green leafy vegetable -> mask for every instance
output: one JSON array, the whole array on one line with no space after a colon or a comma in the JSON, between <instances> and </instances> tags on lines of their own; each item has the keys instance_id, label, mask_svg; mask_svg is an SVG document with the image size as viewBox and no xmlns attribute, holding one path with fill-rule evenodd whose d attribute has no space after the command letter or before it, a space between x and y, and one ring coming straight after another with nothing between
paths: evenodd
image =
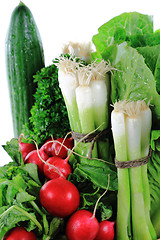
<instances>
[{"instance_id":1,"label":"green leafy vegetable","mask_svg":"<svg viewBox=\"0 0 160 240\"><path fill-rule=\"evenodd\" d=\"M116 166L110 165L112 163L103 162L98 160L81 158L80 164L78 158L76 160L76 156L71 156L70 160L69 161L72 166L73 170L73 173L69 175L69 180L73 182L77 187L78 188L80 193L83 200L81 206L81 208L88 209L91 211L93 211L95 205L97 200L107 187L108 177L110 175L109 191L107 193L101 200L99 204L98 205L98 211L100 212L99 221L100 221L107 215L106 219L107 218L111 217L111 215L114 220L116 216L116 203L118 186L117 179L117 173L115 167Z\"/></svg>"},{"instance_id":2,"label":"green leafy vegetable","mask_svg":"<svg viewBox=\"0 0 160 240\"><path fill-rule=\"evenodd\" d=\"M29 124L25 125L23 132L25 136L31 139L34 139L38 144L42 144L46 140L52 136L57 138L60 137L64 137L70 130L67 111L64 102L59 86L58 79L58 71L56 65L51 65L40 70L34 77L38 85L35 95L34 94L35 99L35 103L31 110L31 115L30 119Z\"/></svg>"},{"instance_id":3,"label":"green leafy vegetable","mask_svg":"<svg viewBox=\"0 0 160 240\"><path fill-rule=\"evenodd\" d=\"M18 141L18 139L14 138L12 139L6 143L7 144L2 146L4 149L8 154L11 158L12 159L13 159L16 164L19 165L24 162L23 161L23 160L21 152L19 148Z\"/></svg>"},{"instance_id":4,"label":"green leafy vegetable","mask_svg":"<svg viewBox=\"0 0 160 240\"><path fill-rule=\"evenodd\" d=\"M18 139L13 139L9 142L3 146L4 148L12 158L13 161L6 165L0 167L0 239L2 239L6 232L12 228L16 226L23 226L29 231L33 230L36 234L37 237L49 240L56 234L57 234L63 221L62 219L53 218L53 217L45 212L41 206L39 200L39 192L42 185L38 177L37 165L31 163L24 165L23 161L19 161L22 157L21 153L18 146ZM52 225L54 221L54 226Z\"/></svg>"},{"instance_id":5,"label":"green leafy vegetable","mask_svg":"<svg viewBox=\"0 0 160 240\"><path fill-rule=\"evenodd\" d=\"M153 24L152 17L135 12L131 12L129 13L124 13L112 19L103 25L98 29L99 33L93 36L93 43L95 44L97 52L93 54L93 57L101 55L104 60L109 59L113 67L117 69L114 73L111 80L112 96L111 95L113 104L117 100L122 100L126 99L135 101L144 99L151 102L152 107L154 128L160 128L160 97L158 93L160 90L160 78L159 55L160 33L159 31L153 32Z\"/></svg>"},{"instance_id":6,"label":"green leafy vegetable","mask_svg":"<svg viewBox=\"0 0 160 240\"><path fill-rule=\"evenodd\" d=\"M104 24L98 29L99 33L93 36L92 40L96 47L97 51L98 52L102 53L106 47L107 47L116 43L121 43L125 41L130 41L131 37L132 38L132 40L134 35L134 39L138 40L143 34L148 33L153 33L153 24L152 17L147 15L145 15L135 12L132 12L128 13L124 13L120 15L115 17L106 23Z\"/></svg>"},{"instance_id":7,"label":"green leafy vegetable","mask_svg":"<svg viewBox=\"0 0 160 240\"><path fill-rule=\"evenodd\" d=\"M24 222L24 223L28 230L32 230L38 228L42 233L42 228L41 223L38 222L36 215L36 211L33 211L32 204L35 200L35 205L39 190L41 186L40 182L36 183L29 175L29 173L24 170L23 167L18 166L14 166L8 165L8 169L4 168L5 172L4 176L0 180L1 204L0 211L1 212L0 217L0 238L2 238L4 233L15 226L17 223ZM34 170L35 175L37 175L37 170L36 165L32 164L32 172ZM3 171L3 167L1 167L1 172Z\"/></svg>"},{"instance_id":8,"label":"green leafy vegetable","mask_svg":"<svg viewBox=\"0 0 160 240\"><path fill-rule=\"evenodd\" d=\"M148 173L150 185L151 201L151 215L153 224L157 233L157 236L160 237L160 227L159 229L160 223L160 187L159 189L160 183L160 174L159 176L160 168L160 130L154 130L153 132L152 130L151 141L151 146L153 150L152 152L150 161L148 165Z\"/></svg>"},{"instance_id":9,"label":"green leafy vegetable","mask_svg":"<svg viewBox=\"0 0 160 240\"><path fill-rule=\"evenodd\" d=\"M117 180L117 174L115 168L113 171L111 168L109 163L102 162L98 160L82 159L80 164L78 163L74 171L74 174L81 176L83 176L83 178L88 179L93 183L94 183L94 185L103 189L106 189L106 185L108 177L108 175L110 175L111 181L110 180L109 190L114 191L115 191L118 189Z\"/></svg>"},{"instance_id":10,"label":"green leafy vegetable","mask_svg":"<svg viewBox=\"0 0 160 240\"><path fill-rule=\"evenodd\" d=\"M146 65L147 65L152 72L154 76L156 83L156 88L158 93L160 93L160 45L155 45L157 46L151 46L141 47L137 48L138 52L144 57Z\"/></svg>"}]
</instances>

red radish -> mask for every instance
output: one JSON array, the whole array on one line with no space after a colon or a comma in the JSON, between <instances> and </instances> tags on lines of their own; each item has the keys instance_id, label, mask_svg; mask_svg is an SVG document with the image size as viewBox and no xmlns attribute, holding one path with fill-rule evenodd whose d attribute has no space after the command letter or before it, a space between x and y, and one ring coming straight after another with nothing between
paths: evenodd
<instances>
[{"instance_id":1,"label":"red radish","mask_svg":"<svg viewBox=\"0 0 160 240\"><path fill-rule=\"evenodd\" d=\"M63 139L65 138L58 138L60 139L53 140L53 142L51 143L52 140L50 139L49 138L43 146L42 146L44 150L47 154L49 156L57 156L63 158L63 159L67 157L68 151L68 149L72 149L73 147L73 138L69 138ZM66 148L64 147L65 145L66 147Z\"/></svg>"},{"instance_id":2,"label":"red radish","mask_svg":"<svg viewBox=\"0 0 160 240\"><path fill-rule=\"evenodd\" d=\"M73 214L69 219L66 226L66 235L68 240L94 240L99 230L99 224L97 220L94 215L90 212L86 210L79 210L74 213Z\"/></svg>"},{"instance_id":3,"label":"red radish","mask_svg":"<svg viewBox=\"0 0 160 240\"><path fill-rule=\"evenodd\" d=\"M105 220L101 222L100 222L99 226L99 230L98 234L95 239L96 240L113 240L115 235L114 228L115 222Z\"/></svg>"},{"instance_id":4,"label":"red radish","mask_svg":"<svg viewBox=\"0 0 160 240\"><path fill-rule=\"evenodd\" d=\"M47 210L47 212L56 217L66 217L70 215L75 211L76 211L79 206L80 200L80 195L78 190L75 185L62 177L58 177L60 178L50 180L45 183L42 187L39 194L40 198L41 205Z\"/></svg>"},{"instance_id":5,"label":"red radish","mask_svg":"<svg viewBox=\"0 0 160 240\"><path fill-rule=\"evenodd\" d=\"M54 156L52 154L52 149L53 141L56 141L54 139L50 138L42 145L41 150L42 148L44 152L50 157Z\"/></svg>"},{"instance_id":6,"label":"red radish","mask_svg":"<svg viewBox=\"0 0 160 240\"><path fill-rule=\"evenodd\" d=\"M8 231L3 238L3 240L35 240L37 239L35 235L32 231L30 232L26 231L23 227L14 227L14 228Z\"/></svg>"},{"instance_id":7,"label":"red radish","mask_svg":"<svg viewBox=\"0 0 160 240\"><path fill-rule=\"evenodd\" d=\"M53 145L54 154L57 156L61 157L62 158L66 158L68 153L68 149L72 149L73 147L73 138L68 138L64 140L64 138L60 138L56 140L57 142L54 142ZM63 145L67 147L67 148L64 147L60 144L61 142L63 144ZM59 142L60 142L59 144L58 142Z\"/></svg>"},{"instance_id":8,"label":"red radish","mask_svg":"<svg viewBox=\"0 0 160 240\"><path fill-rule=\"evenodd\" d=\"M34 144L30 143L25 143L21 141L21 137L24 135L22 133L19 137L19 146L22 153L23 159L23 161L25 161L25 157L26 157L28 153L36 149L36 146Z\"/></svg>"},{"instance_id":9,"label":"red radish","mask_svg":"<svg viewBox=\"0 0 160 240\"><path fill-rule=\"evenodd\" d=\"M32 163L37 164L39 176L42 177L44 176L43 168L44 162L39 158L37 150L34 150L29 153L28 154L25 159L25 164L30 163ZM39 153L40 157L45 161L49 158L47 154L43 151L40 148Z\"/></svg>"},{"instance_id":10,"label":"red radish","mask_svg":"<svg viewBox=\"0 0 160 240\"><path fill-rule=\"evenodd\" d=\"M68 179L67 178L72 171L71 167L68 163L69 158L63 159L59 157L53 157L49 158L46 162L48 164L44 164L43 168L44 174L47 179L54 179L59 177L60 175L56 170L57 168L61 172L64 177L64 178Z\"/></svg>"}]
</instances>

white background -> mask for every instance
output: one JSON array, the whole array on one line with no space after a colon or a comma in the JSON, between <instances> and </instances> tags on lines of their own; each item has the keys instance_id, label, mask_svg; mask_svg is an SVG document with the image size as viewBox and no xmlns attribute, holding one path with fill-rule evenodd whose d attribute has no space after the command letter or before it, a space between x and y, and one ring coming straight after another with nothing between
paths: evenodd
<instances>
[{"instance_id":1,"label":"white background","mask_svg":"<svg viewBox=\"0 0 160 240\"><path fill-rule=\"evenodd\" d=\"M157 0L148 1L136 0L129 1L123 0L119 1L111 0L113 1L101 0L55 0L24 0L23 2L29 7L34 17L41 35L44 49L45 59L45 65L47 66L52 63L52 59L58 56L61 52L63 45L69 41L84 42L91 41L93 35L97 33L98 28L103 24L112 18L124 12L136 11L145 14L152 15L154 20L154 30L160 29L160 15ZM13 9L19 4L19 0L7 0L3 1L1 0L0 11L0 146L3 145L13 137L13 133L11 113L6 74L5 55L5 39ZM0 148L0 165L7 163L9 159L6 153Z\"/></svg>"}]
</instances>

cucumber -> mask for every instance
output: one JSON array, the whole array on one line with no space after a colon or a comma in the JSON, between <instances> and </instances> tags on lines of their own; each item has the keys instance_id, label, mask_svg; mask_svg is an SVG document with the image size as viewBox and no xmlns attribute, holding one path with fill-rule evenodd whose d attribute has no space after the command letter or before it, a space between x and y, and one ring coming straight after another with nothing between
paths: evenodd
<instances>
[{"instance_id":1,"label":"cucumber","mask_svg":"<svg viewBox=\"0 0 160 240\"><path fill-rule=\"evenodd\" d=\"M14 137L18 138L25 123L29 122L30 112L32 106L34 102L34 94L36 90L37 85L34 81L33 77L36 73L39 70L45 66L44 59L44 54L43 47L39 31L33 16L29 8L21 2L13 11L11 17L7 35L6 38L6 57L7 75L11 107L13 127L14 133Z\"/></svg>"}]
</instances>

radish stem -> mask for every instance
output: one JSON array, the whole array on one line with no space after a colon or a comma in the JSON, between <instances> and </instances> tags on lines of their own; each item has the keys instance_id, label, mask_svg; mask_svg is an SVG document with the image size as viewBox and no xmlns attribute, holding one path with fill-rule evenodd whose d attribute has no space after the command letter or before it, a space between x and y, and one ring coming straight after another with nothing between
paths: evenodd
<instances>
[{"instance_id":1,"label":"radish stem","mask_svg":"<svg viewBox=\"0 0 160 240\"><path fill-rule=\"evenodd\" d=\"M110 178L110 174L108 174L108 182L107 187L103 194L99 197L95 205L92 217L93 219L95 217L97 206L100 200L107 192L109 188Z\"/></svg>"}]
</instances>

